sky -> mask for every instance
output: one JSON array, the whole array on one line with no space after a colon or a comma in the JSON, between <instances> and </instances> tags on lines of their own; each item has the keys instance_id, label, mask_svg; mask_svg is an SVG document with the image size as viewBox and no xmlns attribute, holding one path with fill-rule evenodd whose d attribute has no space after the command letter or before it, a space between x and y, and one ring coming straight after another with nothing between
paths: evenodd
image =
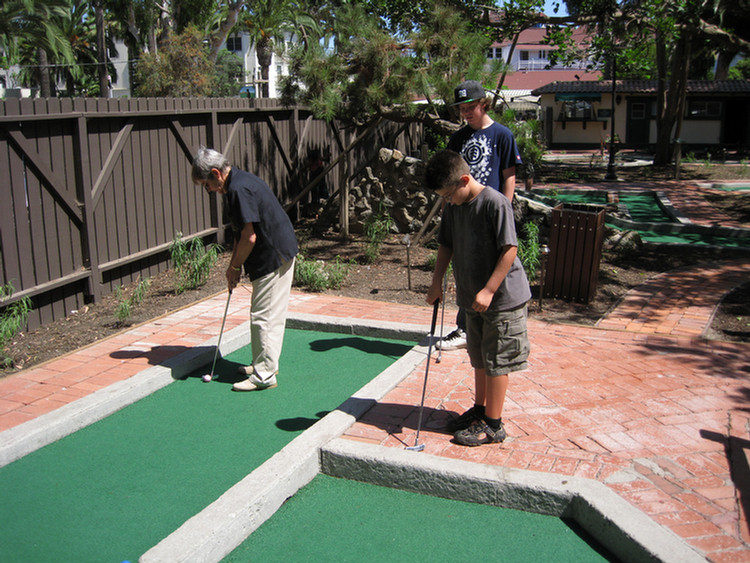
<instances>
[{"instance_id":1,"label":"sky","mask_svg":"<svg viewBox=\"0 0 750 563\"><path fill-rule=\"evenodd\" d=\"M555 0L546 0L543 12L549 16L562 16L567 15L566 7L563 1L560 1L560 8L557 14L554 13L554 8Z\"/></svg>"}]
</instances>

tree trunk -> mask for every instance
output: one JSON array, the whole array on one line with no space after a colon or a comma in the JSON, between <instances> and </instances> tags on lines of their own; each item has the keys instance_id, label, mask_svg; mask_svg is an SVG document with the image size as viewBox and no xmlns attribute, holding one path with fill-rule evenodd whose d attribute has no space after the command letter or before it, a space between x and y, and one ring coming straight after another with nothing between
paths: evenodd
<instances>
[{"instance_id":1,"label":"tree trunk","mask_svg":"<svg viewBox=\"0 0 750 563\"><path fill-rule=\"evenodd\" d=\"M96 33L97 55L97 64L99 87L99 97L104 98L109 98L109 83L107 67L107 55L105 37L104 12L101 0L95 1L95 21Z\"/></svg>"},{"instance_id":2,"label":"tree trunk","mask_svg":"<svg viewBox=\"0 0 750 563\"><path fill-rule=\"evenodd\" d=\"M245 3L244 0L238 0L229 5L226 18L220 25L217 31L211 35L210 42L210 51L209 56L211 61L216 62L221 45L226 41L229 33L234 27L237 22L239 14Z\"/></svg>"},{"instance_id":3,"label":"tree trunk","mask_svg":"<svg viewBox=\"0 0 750 563\"><path fill-rule=\"evenodd\" d=\"M654 165L662 165L667 163L669 159L669 138L671 134L671 124L668 123L667 113L668 109L667 98L668 93L667 86L667 62L666 47L662 37L657 32L656 43L657 75L657 110L656 133L656 153L654 159Z\"/></svg>"},{"instance_id":4,"label":"tree trunk","mask_svg":"<svg viewBox=\"0 0 750 563\"><path fill-rule=\"evenodd\" d=\"M737 52L728 52L724 50L720 50L718 54L717 59L717 64L716 69L715 80L727 80L730 64Z\"/></svg>"},{"instance_id":5,"label":"tree trunk","mask_svg":"<svg viewBox=\"0 0 750 563\"><path fill-rule=\"evenodd\" d=\"M272 44L270 38L266 37L262 37L256 44L256 55L260 69L261 74L260 93L260 97L265 98L269 98L269 71L272 60Z\"/></svg>"},{"instance_id":6,"label":"tree trunk","mask_svg":"<svg viewBox=\"0 0 750 563\"><path fill-rule=\"evenodd\" d=\"M37 47L37 56L39 64L39 75L40 97L45 98L52 97L52 92L50 75L48 59L46 51L42 47Z\"/></svg>"}]
</instances>

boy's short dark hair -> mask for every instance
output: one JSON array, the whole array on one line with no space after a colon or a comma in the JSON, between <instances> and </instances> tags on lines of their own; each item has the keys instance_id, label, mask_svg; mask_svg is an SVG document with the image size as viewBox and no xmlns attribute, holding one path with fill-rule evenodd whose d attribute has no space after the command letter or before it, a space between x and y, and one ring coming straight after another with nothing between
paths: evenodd
<instances>
[{"instance_id":1,"label":"boy's short dark hair","mask_svg":"<svg viewBox=\"0 0 750 563\"><path fill-rule=\"evenodd\" d=\"M460 154L450 149L446 149L438 152L430 158L426 166L425 173L425 184L428 190L436 191L446 187L452 186L460 182L461 176L470 173L469 166Z\"/></svg>"}]
</instances>

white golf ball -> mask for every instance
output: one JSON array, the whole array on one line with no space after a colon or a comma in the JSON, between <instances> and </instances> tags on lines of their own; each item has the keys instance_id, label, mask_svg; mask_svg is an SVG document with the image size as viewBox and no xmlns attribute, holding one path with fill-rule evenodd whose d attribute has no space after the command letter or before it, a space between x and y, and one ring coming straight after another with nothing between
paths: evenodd
<instances>
[{"instance_id":1,"label":"white golf ball","mask_svg":"<svg viewBox=\"0 0 750 563\"><path fill-rule=\"evenodd\" d=\"M209 374L205 374L204 376L203 374L202 381L205 382L209 382L212 380L212 376Z\"/></svg>"}]
</instances>

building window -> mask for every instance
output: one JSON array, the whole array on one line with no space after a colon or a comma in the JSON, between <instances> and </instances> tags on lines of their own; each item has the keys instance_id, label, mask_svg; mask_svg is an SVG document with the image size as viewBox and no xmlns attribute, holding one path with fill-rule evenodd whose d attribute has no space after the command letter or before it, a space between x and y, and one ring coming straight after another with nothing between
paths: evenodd
<instances>
[{"instance_id":1,"label":"building window","mask_svg":"<svg viewBox=\"0 0 750 563\"><path fill-rule=\"evenodd\" d=\"M228 37L226 41L226 47L228 51L233 52L242 52L242 38L235 36L233 37Z\"/></svg>"},{"instance_id":2,"label":"building window","mask_svg":"<svg viewBox=\"0 0 750 563\"><path fill-rule=\"evenodd\" d=\"M641 120L646 119L646 104L639 102L632 103L630 112L631 114L631 118L635 120Z\"/></svg>"},{"instance_id":3,"label":"building window","mask_svg":"<svg viewBox=\"0 0 750 563\"><path fill-rule=\"evenodd\" d=\"M529 51L520 51L520 60L523 61L527 61L530 59L530 55Z\"/></svg>"},{"instance_id":4,"label":"building window","mask_svg":"<svg viewBox=\"0 0 750 563\"><path fill-rule=\"evenodd\" d=\"M712 119L720 118L722 113L722 103L718 101L702 101L692 100L688 102L687 116L691 118L714 118Z\"/></svg>"},{"instance_id":5,"label":"building window","mask_svg":"<svg viewBox=\"0 0 750 563\"><path fill-rule=\"evenodd\" d=\"M547 51L545 50L540 50L539 53L538 58L542 60L547 60Z\"/></svg>"},{"instance_id":6,"label":"building window","mask_svg":"<svg viewBox=\"0 0 750 563\"><path fill-rule=\"evenodd\" d=\"M594 119L595 113L591 102L584 100L576 100L574 101L564 101L562 105L561 120L565 121L570 120L590 120Z\"/></svg>"},{"instance_id":7,"label":"building window","mask_svg":"<svg viewBox=\"0 0 750 563\"><path fill-rule=\"evenodd\" d=\"M502 48L500 47L492 47L488 49L487 56L488 59L501 59L502 57Z\"/></svg>"}]
</instances>

